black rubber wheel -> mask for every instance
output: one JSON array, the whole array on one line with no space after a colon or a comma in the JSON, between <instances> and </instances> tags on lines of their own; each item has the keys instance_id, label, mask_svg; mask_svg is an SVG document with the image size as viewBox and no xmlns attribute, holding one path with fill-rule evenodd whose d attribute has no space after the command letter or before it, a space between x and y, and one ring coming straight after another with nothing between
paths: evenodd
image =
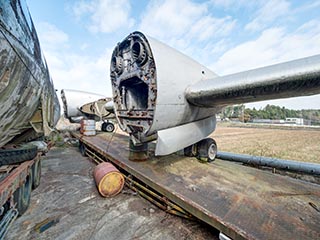
<instances>
[{"instance_id":1,"label":"black rubber wheel","mask_svg":"<svg viewBox=\"0 0 320 240\"><path fill-rule=\"evenodd\" d=\"M85 145L81 142L79 144L79 150L82 156L86 156L86 149Z\"/></svg>"},{"instance_id":2,"label":"black rubber wheel","mask_svg":"<svg viewBox=\"0 0 320 240\"><path fill-rule=\"evenodd\" d=\"M101 130L105 132L113 132L115 128L114 124L110 122L104 122L103 124L102 122Z\"/></svg>"},{"instance_id":3,"label":"black rubber wheel","mask_svg":"<svg viewBox=\"0 0 320 240\"><path fill-rule=\"evenodd\" d=\"M31 146L26 147L13 149L0 149L0 166L5 165L11 164L15 164L30 160L31 160L36 157L38 150L36 146Z\"/></svg>"},{"instance_id":4,"label":"black rubber wheel","mask_svg":"<svg viewBox=\"0 0 320 240\"><path fill-rule=\"evenodd\" d=\"M34 163L32 167L32 173L33 177L32 184L32 189L36 189L40 184L41 176L41 161L40 159Z\"/></svg>"},{"instance_id":5,"label":"black rubber wheel","mask_svg":"<svg viewBox=\"0 0 320 240\"><path fill-rule=\"evenodd\" d=\"M26 180L14 193L14 202L16 203L16 207L20 216L26 212L29 206L30 202L32 186L32 171L30 168L29 173L29 174L26 179Z\"/></svg>"},{"instance_id":6,"label":"black rubber wheel","mask_svg":"<svg viewBox=\"0 0 320 240\"><path fill-rule=\"evenodd\" d=\"M106 131L106 127L107 123L105 122L103 122L101 126L101 131L107 132Z\"/></svg>"},{"instance_id":7,"label":"black rubber wheel","mask_svg":"<svg viewBox=\"0 0 320 240\"><path fill-rule=\"evenodd\" d=\"M217 154L217 145L215 141L211 138L206 138L197 143L197 158L202 161L205 161L210 162L214 161Z\"/></svg>"},{"instance_id":8,"label":"black rubber wheel","mask_svg":"<svg viewBox=\"0 0 320 240\"><path fill-rule=\"evenodd\" d=\"M114 126L115 125L109 122L108 124L107 122L106 131L109 132L113 132L115 128Z\"/></svg>"},{"instance_id":9,"label":"black rubber wheel","mask_svg":"<svg viewBox=\"0 0 320 240\"><path fill-rule=\"evenodd\" d=\"M184 155L188 157L194 157L193 150L193 145L192 145L190 146L189 146L185 148L184 149Z\"/></svg>"}]
</instances>

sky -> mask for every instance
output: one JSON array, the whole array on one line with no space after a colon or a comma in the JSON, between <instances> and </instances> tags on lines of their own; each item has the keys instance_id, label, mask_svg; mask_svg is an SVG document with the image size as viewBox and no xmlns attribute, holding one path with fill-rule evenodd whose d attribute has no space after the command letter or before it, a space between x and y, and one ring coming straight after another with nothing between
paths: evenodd
<instances>
[{"instance_id":1,"label":"sky","mask_svg":"<svg viewBox=\"0 0 320 240\"><path fill-rule=\"evenodd\" d=\"M72 89L92 92L108 96L112 95L109 73L110 62L112 52L117 43L121 41L130 33L138 30L161 41L191 57L212 70L219 75L223 75L256 68L304 57L320 54L320 0L260 0L253 1L241 0L140 0L27 0L28 7L34 22L47 63L56 89ZM247 107L263 108L267 103L282 106L292 109L320 109L320 95L313 96L246 104Z\"/></svg>"}]
</instances>

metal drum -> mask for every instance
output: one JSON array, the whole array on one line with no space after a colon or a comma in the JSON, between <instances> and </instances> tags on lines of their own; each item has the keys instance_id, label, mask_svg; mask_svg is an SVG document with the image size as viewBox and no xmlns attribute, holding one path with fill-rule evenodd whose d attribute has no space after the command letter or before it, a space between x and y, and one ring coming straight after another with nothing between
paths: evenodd
<instances>
[{"instance_id":1,"label":"metal drum","mask_svg":"<svg viewBox=\"0 0 320 240\"><path fill-rule=\"evenodd\" d=\"M98 188L99 193L104 197L111 197L116 195L122 191L124 184L125 181L123 176L119 171L118 169L114 167L111 163L105 162L103 162L96 166L94 170L94 178Z\"/></svg>"},{"instance_id":2,"label":"metal drum","mask_svg":"<svg viewBox=\"0 0 320 240\"><path fill-rule=\"evenodd\" d=\"M95 124L95 120L90 120L82 119L80 123L81 125L80 129L80 133L86 136L92 136L96 135Z\"/></svg>"}]
</instances>

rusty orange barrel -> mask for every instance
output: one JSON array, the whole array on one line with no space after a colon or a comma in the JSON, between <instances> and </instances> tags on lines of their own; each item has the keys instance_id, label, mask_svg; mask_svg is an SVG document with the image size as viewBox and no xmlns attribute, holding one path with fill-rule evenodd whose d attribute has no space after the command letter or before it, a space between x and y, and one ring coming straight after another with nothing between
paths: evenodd
<instances>
[{"instance_id":1,"label":"rusty orange barrel","mask_svg":"<svg viewBox=\"0 0 320 240\"><path fill-rule=\"evenodd\" d=\"M94 170L94 178L97 185L99 191L102 196L107 197L111 197L116 195L122 191L124 184L125 181L123 176L119 171L118 169L114 167L111 163L105 162L103 162L96 166Z\"/></svg>"}]
</instances>

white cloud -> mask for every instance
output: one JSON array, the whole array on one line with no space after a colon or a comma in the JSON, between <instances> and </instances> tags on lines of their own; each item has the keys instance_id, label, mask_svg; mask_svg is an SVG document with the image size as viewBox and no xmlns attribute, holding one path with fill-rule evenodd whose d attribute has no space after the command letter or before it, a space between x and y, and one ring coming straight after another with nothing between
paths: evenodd
<instances>
[{"instance_id":1,"label":"white cloud","mask_svg":"<svg viewBox=\"0 0 320 240\"><path fill-rule=\"evenodd\" d=\"M294 10L294 13L309 11L309 10L313 10L320 7L320 1L318 0L313 0L310 2L305 4Z\"/></svg>"},{"instance_id":2,"label":"white cloud","mask_svg":"<svg viewBox=\"0 0 320 240\"><path fill-rule=\"evenodd\" d=\"M60 66L50 66L52 70L52 74L55 84L56 88L61 89L70 89L81 90L90 92L97 93L107 96L111 96L111 84L109 78L109 70L111 55L111 50L107 50L99 56L94 58L88 56L75 54L66 56L64 56L64 61L66 65L62 67Z\"/></svg>"},{"instance_id":3,"label":"white cloud","mask_svg":"<svg viewBox=\"0 0 320 240\"><path fill-rule=\"evenodd\" d=\"M230 42L224 38L230 34L237 25L237 21L228 15L220 17L216 17L214 11L211 11L209 2L199 3L189 0L153 0L148 5L141 19L139 30L169 45L204 64L212 61L212 54L216 54L226 48L225 45ZM218 45L224 48L222 49L216 49Z\"/></svg>"},{"instance_id":4,"label":"white cloud","mask_svg":"<svg viewBox=\"0 0 320 240\"><path fill-rule=\"evenodd\" d=\"M225 52L216 63L210 66L210 68L219 74L224 75L246 70L287 61L317 54L320 54L320 21L316 20L313 20L301 25L295 32L287 33L284 28L271 28L264 31L261 34L257 39L245 42ZM295 99L278 100L249 104L246 106L259 108L263 107L267 104L271 104L283 106L294 109L309 108L320 109L320 95L315 95L317 96L294 98Z\"/></svg>"},{"instance_id":5,"label":"white cloud","mask_svg":"<svg viewBox=\"0 0 320 240\"><path fill-rule=\"evenodd\" d=\"M115 1L109 0L91 0L89 1L84 1L78 2L74 5L72 9L75 16L79 20L85 16L90 16L90 24L87 26L90 31L94 33L102 32L103 33L110 33L115 31L122 27L127 28L131 28L134 24L134 19L130 18L130 14L131 6L129 0L119 0Z\"/></svg>"},{"instance_id":6,"label":"white cloud","mask_svg":"<svg viewBox=\"0 0 320 240\"><path fill-rule=\"evenodd\" d=\"M205 4L196 4L192 2L187 0L183 0L171 1L170 0L160 1L155 0L150 2L145 13L142 18L140 26L140 29L157 38L164 38L168 36L172 36L177 37L181 36L187 32L187 31L198 18L205 14L207 10Z\"/></svg>"},{"instance_id":7,"label":"white cloud","mask_svg":"<svg viewBox=\"0 0 320 240\"><path fill-rule=\"evenodd\" d=\"M197 21L192 25L190 30L188 34L193 38L195 38L201 41L209 40L212 36L219 37L226 36L234 27L236 23L235 19L234 21L230 16L227 16L223 18L214 18L210 16L204 16Z\"/></svg>"},{"instance_id":8,"label":"white cloud","mask_svg":"<svg viewBox=\"0 0 320 240\"><path fill-rule=\"evenodd\" d=\"M43 49L54 84L56 89L71 89L87 91L97 93L108 96L111 96L111 86L109 78L109 69L112 50L111 48L102 50L100 55L94 57L87 55L84 50L75 54L69 47L69 35L51 24L45 23L40 23L38 30L39 37L42 42ZM86 44L82 46L87 49L90 47Z\"/></svg>"},{"instance_id":9,"label":"white cloud","mask_svg":"<svg viewBox=\"0 0 320 240\"><path fill-rule=\"evenodd\" d=\"M266 1L262 7L257 11L256 16L254 19L245 26L245 29L251 31L256 31L260 30L264 28L277 19L284 16L287 16L290 10L290 5L288 1L284 0L272 0L270 1Z\"/></svg>"},{"instance_id":10,"label":"white cloud","mask_svg":"<svg viewBox=\"0 0 320 240\"><path fill-rule=\"evenodd\" d=\"M218 18L209 12L207 3L196 3L189 0L178 0L174 1L166 0L163 1L155 0L150 2L145 13L142 17L139 29L144 32L167 43L168 44L183 50L189 47L189 45L194 45L206 41L212 41L227 34L235 27L236 21L229 16Z\"/></svg>"},{"instance_id":11,"label":"white cloud","mask_svg":"<svg viewBox=\"0 0 320 240\"><path fill-rule=\"evenodd\" d=\"M292 2L281 0L277 1L273 0L266 2L261 0L250 2L243 0L213 0L202 2L191 0L151 0L141 16L135 15L130 15L132 5L129 0L112 1L108 0L81 0L72 5L73 15L82 23L84 27L95 33L113 33L121 28L127 31L137 22L140 30L172 46L205 64L210 63L209 67L220 75L254 68L320 53L320 19L315 19L301 24L304 18L298 19L295 14L307 14L307 10L318 7L320 1L297 5ZM40 41L47 59L50 71L53 77L56 88L70 88L94 92L107 95L111 94L109 79L109 63L113 46L108 46L100 51L100 55L92 56L95 51L92 36L85 36L77 49L73 48L72 40L66 33L49 23L37 24ZM287 32L294 27L288 25L288 19L295 24L300 23L294 32ZM242 32L243 27L254 32ZM249 15L251 22L244 22ZM211 63L217 58L215 64ZM253 40L251 36L256 36Z\"/></svg>"},{"instance_id":12,"label":"white cloud","mask_svg":"<svg viewBox=\"0 0 320 240\"><path fill-rule=\"evenodd\" d=\"M227 9L236 10L237 10L241 7L250 8L256 7L255 6L260 3L259 2L258 0L253 1L243 0L210 0L210 4L211 4L215 7L219 7Z\"/></svg>"},{"instance_id":13,"label":"white cloud","mask_svg":"<svg viewBox=\"0 0 320 240\"><path fill-rule=\"evenodd\" d=\"M42 46L46 49L51 49L55 47L59 47L62 46L67 47L68 41L69 41L69 37L66 33L59 29L54 25L51 24L47 22L42 22L38 24L37 29L40 41Z\"/></svg>"},{"instance_id":14,"label":"white cloud","mask_svg":"<svg viewBox=\"0 0 320 240\"><path fill-rule=\"evenodd\" d=\"M227 51L220 57L218 61L211 66L211 68L220 74L227 74L254 68L291 60L294 59L308 56L318 54L320 53L320 21L312 20L302 25L295 31L287 34L284 28L271 28L264 31L261 34L257 39L245 42Z\"/></svg>"}]
</instances>

